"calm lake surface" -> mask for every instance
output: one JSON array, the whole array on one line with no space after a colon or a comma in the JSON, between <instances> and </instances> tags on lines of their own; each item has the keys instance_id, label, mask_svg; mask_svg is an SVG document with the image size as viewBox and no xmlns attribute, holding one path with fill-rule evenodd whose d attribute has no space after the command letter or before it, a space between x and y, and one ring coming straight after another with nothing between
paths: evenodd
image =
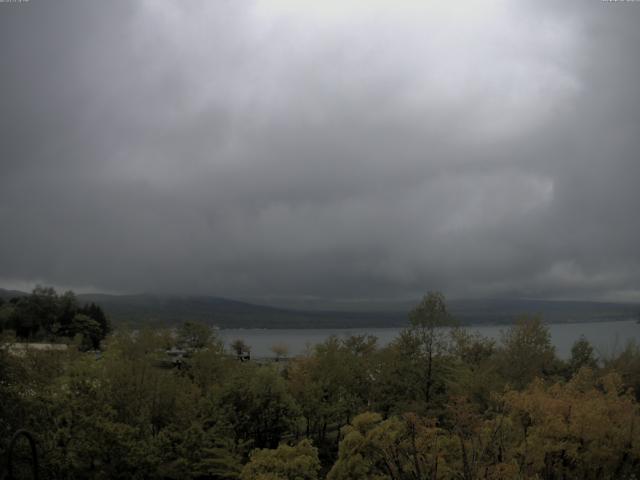
<instances>
[{"instance_id":1,"label":"calm lake surface","mask_svg":"<svg viewBox=\"0 0 640 480\"><path fill-rule=\"evenodd\" d=\"M345 336L369 334L377 337L380 346L384 346L393 340L402 328L357 328L353 329L220 329L220 334L227 345L232 341L239 338L252 347L252 357L272 357L271 346L282 343L288 347L290 356L302 354L315 344L322 342L332 335ZM583 335L594 347L600 356L606 356L621 351L630 339L640 342L640 325L633 320L604 322L549 324L552 342L555 346L557 354L563 358L569 357L571 345ZM471 326L465 327L472 332L476 332L499 341L501 332L509 327L501 324L500 326Z\"/></svg>"}]
</instances>

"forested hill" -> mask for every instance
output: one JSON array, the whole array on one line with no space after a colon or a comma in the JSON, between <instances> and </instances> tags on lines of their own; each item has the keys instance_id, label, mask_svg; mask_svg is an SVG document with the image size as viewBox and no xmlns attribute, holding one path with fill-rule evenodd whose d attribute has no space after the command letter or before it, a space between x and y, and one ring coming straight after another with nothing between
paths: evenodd
<instances>
[{"instance_id":1,"label":"forested hill","mask_svg":"<svg viewBox=\"0 0 640 480\"><path fill-rule=\"evenodd\" d=\"M269 306L209 296L184 296L143 294L135 295L78 294L79 303L95 303L102 306L114 324L128 323L133 324L174 325L186 320L200 321L226 328L342 328L403 326L407 324L407 314L414 303L408 302L386 305L382 308L375 304L361 305L359 309L344 310L312 308L306 309ZM450 300L450 312L463 324L509 324L518 316L524 314L539 314L548 322L563 322L628 319L637 317L640 305L631 304L575 301L555 301L512 299L486 299L482 300ZM0 298L8 298L27 294L27 293L0 289Z\"/></svg>"},{"instance_id":2,"label":"forested hill","mask_svg":"<svg viewBox=\"0 0 640 480\"><path fill-rule=\"evenodd\" d=\"M205 322L224 328L322 328L398 326L406 324L407 312L359 311L355 312L297 310L274 307L210 296L181 296L144 294L140 295L120 295L87 294L78 296L82 301L95 302L103 306L110 315L114 322L150 322L154 321L169 325L188 320Z\"/></svg>"}]
</instances>

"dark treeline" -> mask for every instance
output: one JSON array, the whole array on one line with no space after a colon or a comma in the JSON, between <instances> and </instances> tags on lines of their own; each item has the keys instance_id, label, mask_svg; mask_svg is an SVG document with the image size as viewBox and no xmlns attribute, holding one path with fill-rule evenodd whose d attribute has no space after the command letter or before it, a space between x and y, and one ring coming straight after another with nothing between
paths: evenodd
<instances>
[{"instance_id":1,"label":"dark treeline","mask_svg":"<svg viewBox=\"0 0 640 480\"><path fill-rule=\"evenodd\" d=\"M102 308L94 303L90 303L80 306L74 293L70 291L58 295L53 288L37 286L30 295L18 296L5 301L0 297L0 333L7 331L14 333L18 340L43 341L55 341L66 338L77 338L83 349L97 349L102 341L110 331L110 323Z\"/></svg>"},{"instance_id":2,"label":"dark treeline","mask_svg":"<svg viewBox=\"0 0 640 480\"><path fill-rule=\"evenodd\" d=\"M381 349L373 336L332 337L312 349L307 355L262 365L228 354L212 329L188 323L176 332L160 330L117 331L106 338L100 358L73 348L63 352L26 351L21 357L0 349L0 436L4 453L10 434L19 428L28 428L37 435L42 478L118 478L282 480L295 479L607 479L636 478L640 473L640 415L635 391L640 393L640 348L633 344L610 358L597 358L589 342L578 338L568 361L556 357L547 328L539 318L521 318L496 342L458 328L441 329L454 323L440 294L431 293L411 312L408 327L389 345ZM180 363L166 362L169 349L186 352Z\"/></svg>"}]
</instances>

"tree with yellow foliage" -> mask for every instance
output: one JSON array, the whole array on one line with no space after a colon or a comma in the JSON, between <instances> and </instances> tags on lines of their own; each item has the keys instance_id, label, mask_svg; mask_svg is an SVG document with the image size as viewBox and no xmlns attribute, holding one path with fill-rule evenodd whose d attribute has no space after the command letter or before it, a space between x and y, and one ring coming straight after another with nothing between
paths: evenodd
<instances>
[{"instance_id":1,"label":"tree with yellow foliage","mask_svg":"<svg viewBox=\"0 0 640 480\"><path fill-rule=\"evenodd\" d=\"M240 476L241 480L317 480L320 467L317 450L312 445L309 440L305 439L293 446L282 444L277 449L259 449L252 452L250 460L244 467Z\"/></svg>"},{"instance_id":2,"label":"tree with yellow foliage","mask_svg":"<svg viewBox=\"0 0 640 480\"><path fill-rule=\"evenodd\" d=\"M597 379L591 370L584 368L567 384L558 383L547 387L540 379L521 392L511 391L504 396L509 414L518 433L517 441L512 447L520 469L520 474L526 478L562 479L606 479L629 478L640 473L640 431L638 427L639 409L631 393L623 388L621 378L613 373Z\"/></svg>"}]
</instances>

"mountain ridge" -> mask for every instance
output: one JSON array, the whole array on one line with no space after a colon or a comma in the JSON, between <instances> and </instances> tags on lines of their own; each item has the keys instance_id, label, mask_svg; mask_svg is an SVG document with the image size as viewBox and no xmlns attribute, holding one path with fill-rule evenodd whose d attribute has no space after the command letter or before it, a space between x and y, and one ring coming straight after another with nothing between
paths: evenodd
<instances>
[{"instance_id":1,"label":"mountain ridge","mask_svg":"<svg viewBox=\"0 0 640 480\"><path fill-rule=\"evenodd\" d=\"M204 295L124 294L85 293L76 295L80 303L94 302L102 306L115 324L166 326L175 325L187 320L203 322L223 328L337 328L398 327L407 325L410 307L407 301L399 302L397 310L364 309L360 310L300 309L258 304L247 301ZM500 299L454 299L447 302L451 312L463 325L510 324L520 315L541 315L547 323L583 322L605 320L620 320L637 318L640 311L640 304L628 303L566 300ZM0 289L0 298L10 298L29 294L20 291Z\"/></svg>"}]
</instances>

